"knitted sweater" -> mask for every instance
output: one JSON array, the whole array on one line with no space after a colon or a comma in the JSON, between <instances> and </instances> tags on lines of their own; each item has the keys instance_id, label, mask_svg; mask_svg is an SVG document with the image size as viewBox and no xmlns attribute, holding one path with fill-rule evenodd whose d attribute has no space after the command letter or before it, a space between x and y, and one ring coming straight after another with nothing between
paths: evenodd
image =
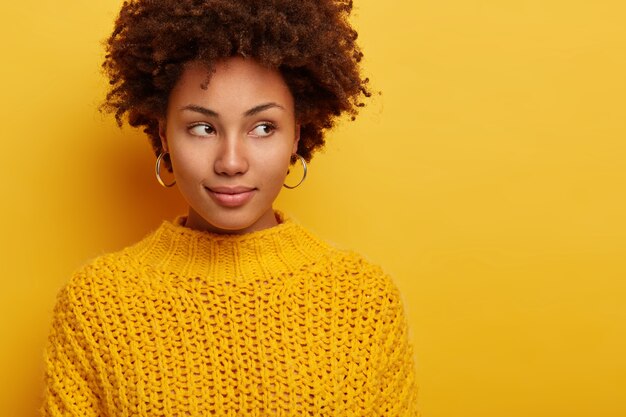
<instances>
[{"instance_id":1,"label":"knitted sweater","mask_svg":"<svg viewBox=\"0 0 626 417\"><path fill-rule=\"evenodd\" d=\"M183 227L185 217L164 224L137 244L120 251L97 258L77 272L58 295L47 349L43 416L151 416L183 417L192 416L416 416L416 385L412 353L399 294L389 277L358 255L329 246L292 221L279 216L281 225L243 235L218 235Z\"/></svg>"}]
</instances>

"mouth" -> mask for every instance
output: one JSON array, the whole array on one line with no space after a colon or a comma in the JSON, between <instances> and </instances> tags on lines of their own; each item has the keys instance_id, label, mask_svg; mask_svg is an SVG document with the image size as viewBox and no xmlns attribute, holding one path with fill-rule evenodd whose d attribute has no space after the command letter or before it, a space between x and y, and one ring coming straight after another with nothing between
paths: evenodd
<instances>
[{"instance_id":1,"label":"mouth","mask_svg":"<svg viewBox=\"0 0 626 417\"><path fill-rule=\"evenodd\" d=\"M238 186L240 187L205 187L205 189L213 200L219 205L226 207L238 207L245 204L253 197L257 190L256 188Z\"/></svg>"}]
</instances>

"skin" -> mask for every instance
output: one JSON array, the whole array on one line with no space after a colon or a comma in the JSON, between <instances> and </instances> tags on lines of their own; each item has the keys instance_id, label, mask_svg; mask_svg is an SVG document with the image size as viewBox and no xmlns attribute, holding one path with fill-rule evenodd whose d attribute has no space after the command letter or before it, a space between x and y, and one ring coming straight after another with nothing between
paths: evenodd
<instances>
[{"instance_id":1,"label":"skin","mask_svg":"<svg viewBox=\"0 0 626 417\"><path fill-rule=\"evenodd\" d=\"M201 63L189 62L170 95L166 115L158 124L163 149L169 152L178 189L189 205L186 227L217 233L248 233L278 225L272 205L283 185L292 156L297 150L300 129L295 117L293 97L279 72L262 66L252 59L235 57L219 62L211 74Z\"/></svg>"}]
</instances>

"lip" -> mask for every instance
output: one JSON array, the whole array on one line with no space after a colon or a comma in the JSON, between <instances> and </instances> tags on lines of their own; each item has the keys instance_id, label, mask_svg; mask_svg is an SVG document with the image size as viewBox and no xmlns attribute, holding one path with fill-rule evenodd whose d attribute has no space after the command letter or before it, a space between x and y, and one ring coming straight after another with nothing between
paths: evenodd
<instances>
[{"instance_id":1,"label":"lip","mask_svg":"<svg viewBox=\"0 0 626 417\"><path fill-rule=\"evenodd\" d=\"M205 187L210 197L218 204L225 207L238 207L246 204L254 195L257 189L243 186L239 186L235 187Z\"/></svg>"}]
</instances>

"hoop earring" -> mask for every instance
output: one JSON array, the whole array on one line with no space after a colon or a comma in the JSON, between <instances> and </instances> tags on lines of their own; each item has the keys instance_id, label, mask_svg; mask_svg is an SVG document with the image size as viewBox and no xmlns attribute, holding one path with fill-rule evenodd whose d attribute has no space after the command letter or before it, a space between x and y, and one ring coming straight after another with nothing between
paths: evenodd
<instances>
[{"instance_id":1,"label":"hoop earring","mask_svg":"<svg viewBox=\"0 0 626 417\"><path fill-rule=\"evenodd\" d=\"M299 159L303 167L303 175L301 179L296 185L292 186L286 185L288 184L283 184L284 187L290 189L294 189L298 187L305 179L307 175L307 170L308 170L307 166L306 161L302 156L296 153L295 156L297 156Z\"/></svg>"},{"instance_id":2,"label":"hoop earring","mask_svg":"<svg viewBox=\"0 0 626 417\"><path fill-rule=\"evenodd\" d=\"M176 180L168 184L164 182L160 175L161 163L161 162L165 155L169 153L170 152L164 152L162 151L157 158L155 166L155 172L157 180L161 186L167 188L171 187L176 184Z\"/></svg>"}]
</instances>

